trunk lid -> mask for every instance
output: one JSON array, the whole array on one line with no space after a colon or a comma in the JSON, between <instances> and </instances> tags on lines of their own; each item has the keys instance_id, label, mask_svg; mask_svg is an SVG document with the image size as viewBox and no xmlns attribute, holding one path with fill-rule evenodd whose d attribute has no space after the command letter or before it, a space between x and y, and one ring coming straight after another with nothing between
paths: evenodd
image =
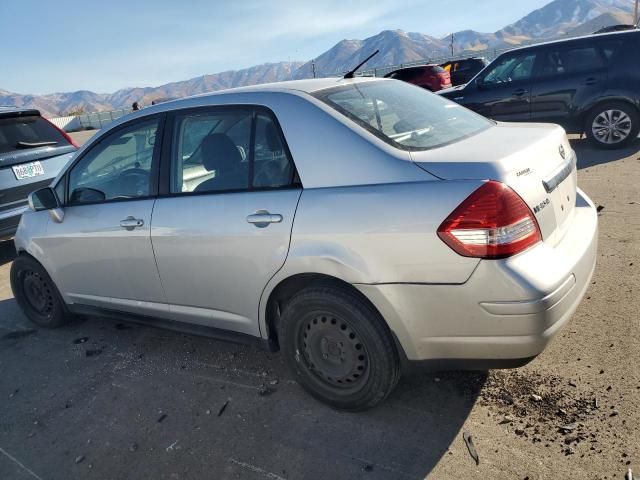
<instances>
[{"instance_id":1,"label":"trunk lid","mask_svg":"<svg viewBox=\"0 0 640 480\"><path fill-rule=\"evenodd\" d=\"M575 155L569 144L564 130L560 126L545 124L499 124L469 138L448 146L431 150L411 152L412 159L419 167L440 178L450 180L475 179L500 181L510 186L527 204L533 212L539 225L545 242L554 245L563 237L570 224L575 205L577 182Z\"/></svg>"}]
</instances>

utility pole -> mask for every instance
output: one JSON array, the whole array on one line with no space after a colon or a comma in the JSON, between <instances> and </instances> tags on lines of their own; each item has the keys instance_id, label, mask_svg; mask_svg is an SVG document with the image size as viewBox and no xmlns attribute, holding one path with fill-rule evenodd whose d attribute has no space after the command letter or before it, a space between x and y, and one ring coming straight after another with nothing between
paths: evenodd
<instances>
[{"instance_id":1,"label":"utility pole","mask_svg":"<svg viewBox=\"0 0 640 480\"><path fill-rule=\"evenodd\" d=\"M450 45L451 51L451 57L455 56L454 55L454 35L452 32L451 37L451 47Z\"/></svg>"},{"instance_id":2,"label":"utility pole","mask_svg":"<svg viewBox=\"0 0 640 480\"><path fill-rule=\"evenodd\" d=\"M316 78L316 72L315 59L312 59L312 65L311 63L312 69L313 78Z\"/></svg>"},{"instance_id":3,"label":"utility pole","mask_svg":"<svg viewBox=\"0 0 640 480\"><path fill-rule=\"evenodd\" d=\"M637 26L640 20L639 15L638 17L639 4L639 0L635 0L634 17L634 25Z\"/></svg>"}]
</instances>

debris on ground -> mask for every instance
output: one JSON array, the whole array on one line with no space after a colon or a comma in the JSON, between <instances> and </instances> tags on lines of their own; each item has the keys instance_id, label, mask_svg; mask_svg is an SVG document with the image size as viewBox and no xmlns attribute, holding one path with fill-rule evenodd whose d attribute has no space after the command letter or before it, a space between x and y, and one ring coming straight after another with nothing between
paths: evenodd
<instances>
[{"instance_id":1,"label":"debris on ground","mask_svg":"<svg viewBox=\"0 0 640 480\"><path fill-rule=\"evenodd\" d=\"M275 392L275 390L264 384L261 384L258 390L258 394L261 396L267 396Z\"/></svg>"},{"instance_id":2,"label":"debris on ground","mask_svg":"<svg viewBox=\"0 0 640 480\"><path fill-rule=\"evenodd\" d=\"M74 340L73 341L72 343L75 344L81 344L87 342L89 339L89 337L84 336L86 337L81 337Z\"/></svg>"},{"instance_id":3,"label":"debris on ground","mask_svg":"<svg viewBox=\"0 0 640 480\"><path fill-rule=\"evenodd\" d=\"M567 383L560 376L544 375L528 372L526 376L514 371L491 371L480 391L479 403L499 412L495 415L499 424L512 431L516 435L534 443L543 442L556 444L564 455L574 455L578 446L582 449L591 447L589 451L582 451L586 456L597 453L598 436L603 433L596 429L589 429L585 423L600 413L599 404L592 394L585 397L581 396L576 384L572 382ZM607 418L617 415L618 411L612 408L606 412Z\"/></svg>"},{"instance_id":4,"label":"debris on ground","mask_svg":"<svg viewBox=\"0 0 640 480\"><path fill-rule=\"evenodd\" d=\"M176 440L176 441L167 447L166 450L168 452L174 450L179 441L180 440Z\"/></svg>"},{"instance_id":5,"label":"debris on ground","mask_svg":"<svg viewBox=\"0 0 640 480\"><path fill-rule=\"evenodd\" d=\"M372 472L374 468L372 464L367 464L363 467L363 471L368 472Z\"/></svg>"},{"instance_id":6,"label":"debris on ground","mask_svg":"<svg viewBox=\"0 0 640 480\"><path fill-rule=\"evenodd\" d=\"M467 432L463 432L463 439L466 445L470 455L473 459L475 461L476 465L479 465L479 457L474 444L472 436Z\"/></svg>"},{"instance_id":7,"label":"debris on ground","mask_svg":"<svg viewBox=\"0 0 640 480\"><path fill-rule=\"evenodd\" d=\"M129 448L129 451L134 452L136 452L138 450L138 446L137 443L132 443Z\"/></svg>"},{"instance_id":8,"label":"debris on ground","mask_svg":"<svg viewBox=\"0 0 640 480\"><path fill-rule=\"evenodd\" d=\"M13 340L20 339L33 334L37 331L33 329L28 329L30 330L23 330L13 331L6 334L2 336L2 340Z\"/></svg>"},{"instance_id":9,"label":"debris on ground","mask_svg":"<svg viewBox=\"0 0 640 480\"><path fill-rule=\"evenodd\" d=\"M85 351L86 358L87 357L92 357L100 355L102 353L102 349L89 349Z\"/></svg>"},{"instance_id":10,"label":"debris on ground","mask_svg":"<svg viewBox=\"0 0 640 480\"><path fill-rule=\"evenodd\" d=\"M169 415L162 413L158 419L157 421L158 423L162 423L167 417Z\"/></svg>"},{"instance_id":11,"label":"debris on ground","mask_svg":"<svg viewBox=\"0 0 640 480\"><path fill-rule=\"evenodd\" d=\"M602 205L598 205L597 208L597 213L599 214L605 207Z\"/></svg>"},{"instance_id":12,"label":"debris on ground","mask_svg":"<svg viewBox=\"0 0 640 480\"><path fill-rule=\"evenodd\" d=\"M76 456L75 463L78 464L84 461L85 460L85 456L83 455L81 455L77 457Z\"/></svg>"},{"instance_id":13,"label":"debris on ground","mask_svg":"<svg viewBox=\"0 0 640 480\"><path fill-rule=\"evenodd\" d=\"M227 407L229 403L229 400L226 400L222 406L220 408L217 415L219 417L223 414Z\"/></svg>"},{"instance_id":14,"label":"debris on ground","mask_svg":"<svg viewBox=\"0 0 640 480\"><path fill-rule=\"evenodd\" d=\"M578 423L571 423L573 424L563 425L559 426L559 430L560 429L562 433L567 433L572 431L576 429L578 425L576 424Z\"/></svg>"}]
</instances>

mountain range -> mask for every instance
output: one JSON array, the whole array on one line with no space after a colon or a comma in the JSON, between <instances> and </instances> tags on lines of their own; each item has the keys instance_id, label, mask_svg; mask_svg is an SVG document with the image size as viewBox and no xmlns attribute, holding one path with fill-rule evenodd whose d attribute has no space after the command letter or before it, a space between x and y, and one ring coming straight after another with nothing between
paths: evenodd
<instances>
[{"instance_id":1,"label":"mountain range","mask_svg":"<svg viewBox=\"0 0 640 480\"><path fill-rule=\"evenodd\" d=\"M85 90L81 91L39 95L17 94L0 89L0 105L12 105L37 108L46 116L64 115L73 112L89 112L128 108L135 100L147 104L156 99L176 98L233 87L293 79L308 78L312 76L328 76L349 70L378 48L381 52L365 65L369 69L420 61L443 59L451 54L452 36L455 55L478 54L484 50L499 50L542 40L587 34L606 26L623 23L632 23L633 0L555 0L530 13L516 22L492 33L464 30L439 38L420 33L397 30L386 30L365 39L344 39L309 62L267 63L240 70L206 75L157 87L125 88L110 94L100 94Z\"/></svg>"}]
</instances>

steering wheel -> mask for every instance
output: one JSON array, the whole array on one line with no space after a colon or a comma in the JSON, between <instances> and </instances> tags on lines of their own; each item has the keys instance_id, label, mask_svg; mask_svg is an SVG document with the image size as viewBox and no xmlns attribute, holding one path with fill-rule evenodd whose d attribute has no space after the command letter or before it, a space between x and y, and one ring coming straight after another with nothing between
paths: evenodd
<instances>
[{"instance_id":1,"label":"steering wheel","mask_svg":"<svg viewBox=\"0 0 640 480\"><path fill-rule=\"evenodd\" d=\"M141 168L131 168L126 170L125 170L119 174L119 182L123 182L124 186L123 191L128 192L136 192L131 196L143 196L148 189L149 179L149 172Z\"/></svg>"}]
</instances>

